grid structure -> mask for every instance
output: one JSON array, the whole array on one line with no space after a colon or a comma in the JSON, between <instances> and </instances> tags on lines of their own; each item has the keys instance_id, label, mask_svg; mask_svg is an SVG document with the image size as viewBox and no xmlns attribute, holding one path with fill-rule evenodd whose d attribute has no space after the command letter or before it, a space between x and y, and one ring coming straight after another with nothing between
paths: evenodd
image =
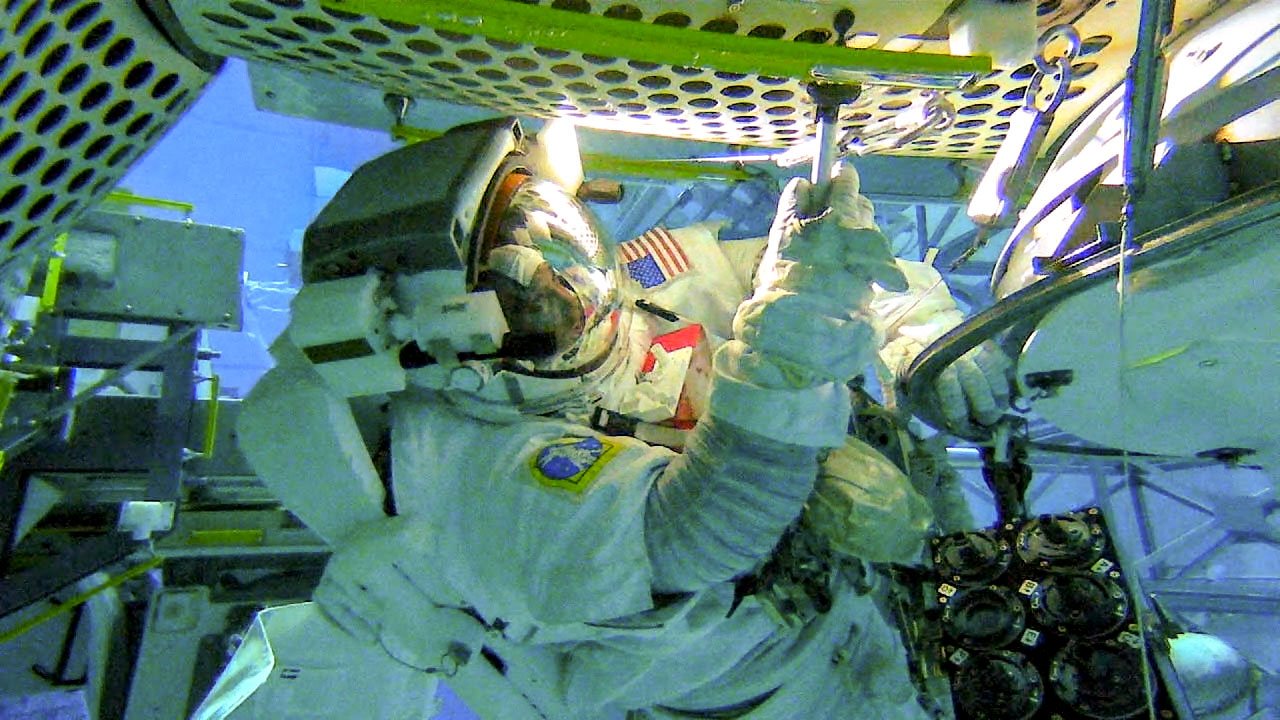
<instances>
[{"instance_id":1,"label":"grid structure","mask_svg":"<svg viewBox=\"0 0 1280 720\"><path fill-rule=\"evenodd\" d=\"M198 0L175 7L184 28L204 50L329 74L410 97L427 97L524 116L568 116L585 126L759 147L789 147L814 135L810 104L800 79L725 72L708 68L670 65L502 41L353 13L310 0ZM772 40L781 43L804 43L939 54L948 53L945 2L875 3L856 10L851 26L838 33L833 19L843 4L778 0L679 3L597 0L500 0L539 6L544 13L585 13L615 19ZM1041 0L1036 7L1041 30L1062 22L1074 23L1084 43L1072 67L1071 85L1053 128L1056 135L1122 78L1132 52L1132 41L1115 29L1132 27L1136 3L1089 0ZM1026 66L993 72L948 95L958 114L953 126L888 153L934 157L990 157L1009 128L1008 119L1022 103L1035 65ZM868 85L856 102L842 108L842 127L856 131L899 114L921 98L922 89ZM1179 2L1179 23L1193 22L1212 2Z\"/></svg>"},{"instance_id":2,"label":"grid structure","mask_svg":"<svg viewBox=\"0 0 1280 720\"><path fill-rule=\"evenodd\" d=\"M102 2L94 0L6 0L0 28L0 165L7 178L0 188L0 245L6 266L30 258L113 188L134 160L155 143L198 95L210 76L170 46L135 3Z\"/></svg>"}]
</instances>

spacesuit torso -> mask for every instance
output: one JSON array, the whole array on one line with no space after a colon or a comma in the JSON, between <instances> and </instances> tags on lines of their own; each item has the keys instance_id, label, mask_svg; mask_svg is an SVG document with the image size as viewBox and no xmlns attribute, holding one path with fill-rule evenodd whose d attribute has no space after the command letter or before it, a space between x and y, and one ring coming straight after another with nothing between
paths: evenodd
<instances>
[{"instance_id":1,"label":"spacesuit torso","mask_svg":"<svg viewBox=\"0 0 1280 720\"><path fill-rule=\"evenodd\" d=\"M653 717L834 718L845 717L923 717L907 677L901 644L868 594L858 562L828 564L815 578L830 599L830 608L780 611L777 599L743 589L742 583L722 582L695 593L654 597L642 521L651 486L676 453L629 437L607 436L559 419L525 419L510 425L479 421L435 397L409 394L394 401L392 417L393 483L399 513L425 521L438 541L439 562L423 570L438 573L490 630L495 653L509 666L524 666L507 674L518 683L528 673L526 694L545 711L583 718L621 716L622 710L644 708ZM633 310L628 358L605 386L605 401L631 393L655 338L692 321L702 325L711 344L721 339L748 285L715 241L714 228L696 226L666 235L667 251L683 252L685 265L660 277L632 272L632 293L655 304L659 311ZM764 244L746 242L732 249L752 263Z\"/></svg>"}]
</instances>

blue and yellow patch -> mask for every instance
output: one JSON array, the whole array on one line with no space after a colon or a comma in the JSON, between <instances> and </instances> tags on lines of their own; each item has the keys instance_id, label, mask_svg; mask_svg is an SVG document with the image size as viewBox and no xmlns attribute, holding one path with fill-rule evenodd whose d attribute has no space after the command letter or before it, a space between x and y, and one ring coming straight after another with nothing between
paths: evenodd
<instances>
[{"instance_id":1,"label":"blue and yellow patch","mask_svg":"<svg viewBox=\"0 0 1280 720\"><path fill-rule=\"evenodd\" d=\"M530 464L532 474L538 482L546 486L568 490L577 493L583 492L620 449L620 444L606 438L586 437L566 437L546 445L537 452Z\"/></svg>"}]
</instances>

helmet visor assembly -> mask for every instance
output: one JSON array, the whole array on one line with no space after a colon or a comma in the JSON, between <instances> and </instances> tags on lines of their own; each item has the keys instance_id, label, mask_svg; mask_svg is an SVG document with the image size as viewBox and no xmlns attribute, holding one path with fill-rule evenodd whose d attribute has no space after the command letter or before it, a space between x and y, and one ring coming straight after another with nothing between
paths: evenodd
<instances>
[{"instance_id":1,"label":"helmet visor assembly","mask_svg":"<svg viewBox=\"0 0 1280 720\"><path fill-rule=\"evenodd\" d=\"M614 248L600 230L591 212L562 186L517 169L498 181L488 219L480 234L474 290L494 290L510 329L500 354L510 361L509 370L544 377L575 377L595 370L609 357L617 339L620 301Z\"/></svg>"}]
</instances>

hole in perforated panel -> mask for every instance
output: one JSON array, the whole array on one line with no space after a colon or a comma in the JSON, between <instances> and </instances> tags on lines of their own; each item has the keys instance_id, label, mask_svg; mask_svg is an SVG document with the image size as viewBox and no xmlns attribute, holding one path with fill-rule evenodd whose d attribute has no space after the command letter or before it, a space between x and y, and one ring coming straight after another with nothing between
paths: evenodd
<instances>
[{"instance_id":1,"label":"hole in perforated panel","mask_svg":"<svg viewBox=\"0 0 1280 720\"><path fill-rule=\"evenodd\" d=\"M10 246L11 250L16 250L24 246L37 236L40 228L32 227L23 232Z\"/></svg>"},{"instance_id":2,"label":"hole in perforated panel","mask_svg":"<svg viewBox=\"0 0 1280 720\"><path fill-rule=\"evenodd\" d=\"M390 30L404 34L410 34L415 33L421 28L412 24L394 20L379 18L379 22Z\"/></svg>"},{"instance_id":3,"label":"hole in perforated panel","mask_svg":"<svg viewBox=\"0 0 1280 720\"><path fill-rule=\"evenodd\" d=\"M1083 86L1074 84L1069 86L1068 90L1065 96L1066 101L1067 100L1073 99L1085 93L1087 89Z\"/></svg>"},{"instance_id":4,"label":"hole in perforated panel","mask_svg":"<svg viewBox=\"0 0 1280 720\"><path fill-rule=\"evenodd\" d=\"M123 63L131 56L135 47L134 41L129 38L120 38L113 42L105 53L103 59L104 64L109 67L114 67Z\"/></svg>"},{"instance_id":5,"label":"hole in perforated panel","mask_svg":"<svg viewBox=\"0 0 1280 720\"><path fill-rule=\"evenodd\" d=\"M282 46L275 41L261 36L249 34L245 34L241 36L243 40L250 43L255 46L278 50Z\"/></svg>"},{"instance_id":6,"label":"hole in perforated panel","mask_svg":"<svg viewBox=\"0 0 1280 720\"><path fill-rule=\"evenodd\" d=\"M737 22L731 18L725 17L719 17L711 20L703 24L699 30L725 34L733 34L737 32L739 27Z\"/></svg>"},{"instance_id":7,"label":"hole in perforated panel","mask_svg":"<svg viewBox=\"0 0 1280 720\"><path fill-rule=\"evenodd\" d=\"M779 39L785 36L786 32L786 28L780 25L774 24L764 24L752 28L747 34L748 36L769 39Z\"/></svg>"},{"instance_id":8,"label":"hole in perforated panel","mask_svg":"<svg viewBox=\"0 0 1280 720\"><path fill-rule=\"evenodd\" d=\"M153 142L160 134L164 129L164 124L158 124L151 127L144 136L143 140L148 143Z\"/></svg>"},{"instance_id":9,"label":"hole in perforated panel","mask_svg":"<svg viewBox=\"0 0 1280 720\"><path fill-rule=\"evenodd\" d=\"M1082 62L1071 65L1071 75L1073 79L1080 79L1086 77L1096 71L1099 66L1097 63L1089 62Z\"/></svg>"},{"instance_id":10,"label":"hole in perforated panel","mask_svg":"<svg viewBox=\"0 0 1280 720\"><path fill-rule=\"evenodd\" d=\"M55 223L64 221L78 206L78 200L72 199L61 207L55 214L52 219Z\"/></svg>"},{"instance_id":11,"label":"hole in perforated panel","mask_svg":"<svg viewBox=\"0 0 1280 720\"><path fill-rule=\"evenodd\" d=\"M1020 101L1024 99L1028 90L1027 86L1022 86L1013 89L1003 94L1003 99L1014 102Z\"/></svg>"},{"instance_id":12,"label":"hole in perforated panel","mask_svg":"<svg viewBox=\"0 0 1280 720\"><path fill-rule=\"evenodd\" d=\"M817 44L824 44L831 41L834 35L832 31L824 28L813 28L802 31L794 37L794 42Z\"/></svg>"},{"instance_id":13,"label":"hole in perforated panel","mask_svg":"<svg viewBox=\"0 0 1280 720\"><path fill-rule=\"evenodd\" d=\"M57 87L60 93L67 94L77 89L88 77L90 73L89 67L85 63L81 63L69 69L60 79Z\"/></svg>"},{"instance_id":14,"label":"hole in perforated panel","mask_svg":"<svg viewBox=\"0 0 1280 720\"><path fill-rule=\"evenodd\" d=\"M125 87L129 89L133 89L145 83L150 78L154 71L154 65L149 61L145 61L133 66L126 74L124 80Z\"/></svg>"},{"instance_id":15,"label":"hole in perforated panel","mask_svg":"<svg viewBox=\"0 0 1280 720\"><path fill-rule=\"evenodd\" d=\"M541 76L532 75L519 78L520 82L528 86L542 88L550 87L554 84L551 80Z\"/></svg>"},{"instance_id":16,"label":"hole in perforated panel","mask_svg":"<svg viewBox=\"0 0 1280 720\"><path fill-rule=\"evenodd\" d=\"M61 67L71 55L71 48L69 44L63 43L49 51L43 59L40 68L40 72L41 76L47 76L51 74Z\"/></svg>"},{"instance_id":17,"label":"hole in perforated panel","mask_svg":"<svg viewBox=\"0 0 1280 720\"><path fill-rule=\"evenodd\" d=\"M87 122L78 122L63 132L58 141L59 148L63 149L67 149L73 146L85 137L90 128Z\"/></svg>"},{"instance_id":18,"label":"hole in perforated panel","mask_svg":"<svg viewBox=\"0 0 1280 720\"><path fill-rule=\"evenodd\" d=\"M595 75L600 81L612 84L624 82L629 78L624 72L613 70L605 70L596 73Z\"/></svg>"},{"instance_id":19,"label":"hole in perforated panel","mask_svg":"<svg viewBox=\"0 0 1280 720\"><path fill-rule=\"evenodd\" d=\"M745 73L741 73L722 71L716 71L714 74L717 78L733 82L742 80L747 77Z\"/></svg>"},{"instance_id":20,"label":"hole in perforated panel","mask_svg":"<svg viewBox=\"0 0 1280 720\"><path fill-rule=\"evenodd\" d=\"M653 24L681 28L688 27L691 23L691 19L688 15L677 12L667 12L657 17L653 20Z\"/></svg>"},{"instance_id":21,"label":"hole in perforated panel","mask_svg":"<svg viewBox=\"0 0 1280 720\"><path fill-rule=\"evenodd\" d=\"M252 3L246 2L239 0L234 0L229 3L232 8L242 14L259 20L270 21L276 19L276 14L270 10Z\"/></svg>"},{"instance_id":22,"label":"hole in perforated panel","mask_svg":"<svg viewBox=\"0 0 1280 720\"><path fill-rule=\"evenodd\" d=\"M288 9L302 9L305 5L305 0L266 0L271 4Z\"/></svg>"},{"instance_id":23,"label":"hole in perforated panel","mask_svg":"<svg viewBox=\"0 0 1280 720\"><path fill-rule=\"evenodd\" d=\"M567 78L573 78L580 77L585 71L576 65L561 63L552 66L550 69L552 73L560 77Z\"/></svg>"},{"instance_id":24,"label":"hole in perforated panel","mask_svg":"<svg viewBox=\"0 0 1280 720\"><path fill-rule=\"evenodd\" d=\"M702 94L711 90L713 86L708 82L699 80L697 81L686 81L679 86L682 91L694 94Z\"/></svg>"},{"instance_id":25,"label":"hole in perforated panel","mask_svg":"<svg viewBox=\"0 0 1280 720\"><path fill-rule=\"evenodd\" d=\"M114 167L124 160L134 149L134 145L125 145L115 150L107 160L106 163L109 167Z\"/></svg>"},{"instance_id":26,"label":"hole in perforated panel","mask_svg":"<svg viewBox=\"0 0 1280 720\"><path fill-rule=\"evenodd\" d=\"M1004 117L1008 117L1012 115L1018 111L1021 106L1017 105L1005 107L995 113L997 116Z\"/></svg>"},{"instance_id":27,"label":"hole in perforated panel","mask_svg":"<svg viewBox=\"0 0 1280 720\"><path fill-rule=\"evenodd\" d=\"M793 98L794 94L792 91L783 89L776 89L767 91L762 94L762 98L771 102L781 102L789 100Z\"/></svg>"},{"instance_id":28,"label":"hole in perforated panel","mask_svg":"<svg viewBox=\"0 0 1280 720\"><path fill-rule=\"evenodd\" d=\"M628 60L627 65L632 68L646 72L651 72L658 69L661 65L657 63L635 60Z\"/></svg>"},{"instance_id":29,"label":"hole in perforated panel","mask_svg":"<svg viewBox=\"0 0 1280 720\"><path fill-rule=\"evenodd\" d=\"M415 38L406 42L407 47L417 53L424 55L432 56L441 54L442 50L441 46L433 42L419 38Z\"/></svg>"},{"instance_id":30,"label":"hole in perforated panel","mask_svg":"<svg viewBox=\"0 0 1280 720\"><path fill-rule=\"evenodd\" d=\"M969 131L965 132L959 132L951 135L951 140L971 140L977 138L979 134L976 132Z\"/></svg>"},{"instance_id":31,"label":"hole in perforated panel","mask_svg":"<svg viewBox=\"0 0 1280 720\"><path fill-rule=\"evenodd\" d=\"M537 97L552 103L559 103L569 99L568 97L559 92L547 90L536 92Z\"/></svg>"},{"instance_id":32,"label":"hole in perforated panel","mask_svg":"<svg viewBox=\"0 0 1280 720\"><path fill-rule=\"evenodd\" d=\"M54 195L50 193L42 196L32 203L25 215L30 222L36 220L46 212L53 203L55 199Z\"/></svg>"},{"instance_id":33,"label":"hole in perforated panel","mask_svg":"<svg viewBox=\"0 0 1280 720\"><path fill-rule=\"evenodd\" d=\"M1081 42L1081 46L1079 56L1083 57L1098 53L1109 45L1112 41L1112 37L1107 35L1096 35L1085 39Z\"/></svg>"},{"instance_id":34,"label":"hole in perforated panel","mask_svg":"<svg viewBox=\"0 0 1280 720\"><path fill-rule=\"evenodd\" d=\"M613 63L618 59L613 57L593 54L583 54L583 60L594 65L608 65Z\"/></svg>"},{"instance_id":35,"label":"hole in perforated panel","mask_svg":"<svg viewBox=\"0 0 1280 720\"><path fill-rule=\"evenodd\" d=\"M642 86L651 89L661 89L669 86L671 81L667 78L662 76L652 75L641 78L638 82Z\"/></svg>"},{"instance_id":36,"label":"hole in perforated panel","mask_svg":"<svg viewBox=\"0 0 1280 720\"><path fill-rule=\"evenodd\" d=\"M125 99L116 103L103 114L104 125L111 126L118 122L128 115L133 110L133 105L132 101Z\"/></svg>"},{"instance_id":37,"label":"hole in perforated panel","mask_svg":"<svg viewBox=\"0 0 1280 720\"><path fill-rule=\"evenodd\" d=\"M721 113L717 111L704 110L696 113L695 112L695 116L701 118L715 118L720 117Z\"/></svg>"},{"instance_id":38,"label":"hole in perforated panel","mask_svg":"<svg viewBox=\"0 0 1280 720\"><path fill-rule=\"evenodd\" d=\"M470 42L473 36L468 34L459 33L447 30L437 29L433 32L439 37L448 42L459 44L464 44Z\"/></svg>"},{"instance_id":39,"label":"hole in perforated panel","mask_svg":"<svg viewBox=\"0 0 1280 720\"><path fill-rule=\"evenodd\" d=\"M79 106L82 111L86 111L91 110L97 107L107 100L110 96L111 89L109 84L104 81L95 85L84 93L80 101Z\"/></svg>"},{"instance_id":40,"label":"hole in perforated panel","mask_svg":"<svg viewBox=\"0 0 1280 720\"><path fill-rule=\"evenodd\" d=\"M1016 69L1010 73L1011 79L1018 80L1027 80L1035 74L1036 68L1034 64L1026 64Z\"/></svg>"},{"instance_id":41,"label":"hole in perforated panel","mask_svg":"<svg viewBox=\"0 0 1280 720\"><path fill-rule=\"evenodd\" d=\"M390 38L386 35L377 31L365 28L353 28L350 32L351 36L362 42L382 46L390 44Z\"/></svg>"},{"instance_id":42,"label":"hole in perforated panel","mask_svg":"<svg viewBox=\"0 0 1280 720\"><path fill-rule=\"evenodd\" d=\"M626 100L638 97L638 92L629 88L615 88L607 91L606 94L613 98Z\"/></svg>"},{"instance_id":43,"label":"hole in perforated panel","mask_svg":"<svg viewBox=\"0 0 1280 720\"><path fill-rule=\"evenodd\" d=\"M93 177L94 173L93 169L84 169L74 176L69 182L67 187L70 192L77 192L83 188Z\"/></svg>"},{"instance_id":44,"label":"hole in perforated panel","mask_svg":"<svg viewBox=\"0 0 1280 720\"><path fill-rule=\"evenodd\" d=\"M0 158L7 156L21 142L22 138L21 132L15 130L0 140Z\"/></svg>"},{"instance_id":45,"label":"hole in perforated panel","mask_svg":"<svg viewBox=\"0 0 1280 720\"><path fill-rule=\"evenodd\" d=\"M42 8L43 2L31 2L19 16L17 21L14 25L14 35L21 35L39 18ZM7 11L12 12L13 8L13 3L11 3Z\"/></svg>"},{"instance_id":46,"label":"hole in perforated panel","mask_svg":"<svg viewBox=\"0 0 1280 720\"><path fill-rule=\"evenodd\" d=\"M62 105L55 105L44 114L37 123L36 128L38 134L45 135L57 126L67 117L68 113L66 106Z\"/></svg>"},{"instance_id":47,"label":"hole in perforated panel","mask_svg":"<svg viewBox=\"0 0 1280 720\"><path fill-rule=\"evenodd\" d=\"M993 84L983 84L962 92L962 96L967 99L977 99L986 97L1000 90L999 85Z\"/></svg>"},{"instance_id":48,"label":"hole in perforated panel","mask_svg":"<svg viewBox=\"0 0 1280 720\"><path fill-rule=\"evenodd\" d=\"M632 113L641 112L647 108L643 103L627 102L622 102L617 105L618 109L624 112Z\"/></svg>"},{"instance_id":49,"label":"hole in perforated panel","mask_svg":"<svg viewBox=\"0 0 1280 720\"><path fill-rule=\"evenodd\" d=\"M957 110L958 115L964 115L968 116L982 114L990 111L994 107L989 103L977 103L964 106Z\"/></svg>"},{"instance_id":50,"label":"hole in perforated panel","mask_svg":"<svg viewBox=\"0 0 1280 720\"><path fill-rule=\"evenodd\" d=\"M434 61L428 65L436 70L444 73L455 74L462 72L463 67L455 63L447 61Z\"/></svg>"},{"instance_id":51,"label":"hole in perforated panel","mask_svg":"<svg viewBox=\"0 0 1280 720\"><path fill-rule=\"evenodd\" d=\"M0 197L0 212L7 212L17 205L26 195L27 189L25 185L14 185Z\"/></svg>"},{"instance_id":52,"label":"hole in perforated panel","mask_svg":"<svg viewBox=\"0 0 1280 720\"><path fill-rule=\"evenodd\" d=\"M100 136L89 145L84 151L83 156L85 160L93 160L99 157L113 144L114 140L113 136Z\"/></svg>"},{"instance_id":53,"label":"hole in perforated panel","mask_svg":"<svg viewBox=\"0 0 1280 720\"><path fill-rule=\"evenodd\" d=\"M537 54L550 59L563 59L569 57L571 53L567 51L555 48L551 48L539 46L534 46L533 51Z\"/></svg>"},{"instance_id":54,"label":"hole in perforated panel","mask_svg":"<svg viewBox=\"0 0 1280 720\"><path fill-rule=\"evenodd\" d=\"M6 104L18 95L26 83L28 76L26 72L20 72L9 81L0 92L0 105Z\"/></svg>"},{"instance_id":55,"label":"hole in perforated panel","mask_svg":"<svg viewBox=\"0 0 1280 720\"><path fill-rule=\"evenodd\" d=\"M306 37L302 34L288 29L276 27L269 27L265 29L267 33L279 39L291 42L301 43L306 41Z\"/></svg>"},{"instance_id":56,"label":"hole in perforated panel","mask_svg":"<svg viewBox=\"0 0 1280 720\"><path fill-rule=\"evenodd\" d=\"M292 22L305 30L323 34L331 34L335 32L335 26L324 20L307 15L292 17Z\"/></svg>"},{"instance_id":57,"label":"hole in perforated panel","mask_svg":"<svg viewBox=\"0 0 1280 720\"><path fill-rule=\"evenodd\" d=\"M743 98L751 96L754 93L751 87L744 85L732 85L726 87L721 90L721 94L727 97L734 98Z\"/></svg>"},{"instance_id":58,"label":"hole in perforated panel","mask_svg":"<svg viewBox=\"0 0 1280 720\"><path fill-rule=\"evenodd\" d=\"M517 56L513 56L505 59L504 64L511 69L521 71L530 71L535 70L540 66L537 62L528 58Z\"/></svg>"},{"instance_id":59,"label":"hole in perforated panel","mask_svg":"<svg viewBox=\"0 0 1280 720\"><path fill-rule=\"evenodd\" d=\"M641 11L637 6L626 4L615 5L610 7L603 13L605 17L624 20L637 21L642 19L643 15Z\"/></svg>"},{"instance_id":60,"label":"hole in perforated panel","mask_svg":"<svg viewBox=\"0 0 1280 720\"><path fill-rule=\"evenodd\" d=\"M985 125L986 121L978 119L971 119L967 120L959 121L954 124L955 129L964 129L981 127Z\"/></svg>"},{"instance_id":61,"label":"hole in perforated panel","mask_svg":"<svg viewBox=\"0 0 1280 720\"><path fill-rule=\"evenodd\" d=\"M770 124L773 126L782 127L793 125L797 122L795 119L789 118L779 118L777 119L770 120Z\"/></svg>"},{"instance_id":62,"label":"hole in perforated panel","mask_svg":"<svg viewBox=\"0 0 1280 720\"><path fill-rule=\"evenodd\" d=\"M14 114L14 119L19 122L25 121L29 117L39 108L45 98L45 94L44 90L38 88L27 96L17 108Z\"/></svg>"},{"instance_id":63,"label":"hole in perforated panel","mask_svg":"<svg viewBox=\"0 0 1280 720\"><path fill-rule=\"evenodd\" d=\"M788 105L778 105L766 108L765 112L770 115L790 115L796 113L796 108Z\"/></svg>"},{"instance_id":64,"label":"hole in perforated panel","mask_svg":"<svg viewBox=\"0 0 1280 720\"><path fill-rule=\"evenodd\" d=\"M327 5L321 5L320 8L322 12L338 20L346 22L360 22L365 19L363 15L330 7Z\"/></svg>"},{"instance_id":65,"label":"hole in perforated panel","mask_svg":"<svg viewBox=\"0 0 1280 720\"><path fill-rule=\"evenodd\" d=\"M887 112L893 112L903 110L911 106L911 100L898 99L896 100L889 100L879 105L879 110Z\"/></svg>"},{"instance_id":66,"label":"hole in perforated panel","mask_svg":"<svg viewBox=\"0 0 1280 720\"><path fill-rule=\"evenodd\" d=\"M412 65L415 61L411 58L403 54L394 51L386 50L376 52L377 57L390 63L395 65L406 66Z\"/></svg>"},{"instance_id":67,"label":"hole in perforated panel","mask_svg":"<svg viewBox=\"0 0 1280 720\"><path fill-rule=\"evenodd\" d=\"M332 61L338 57L334 54L322 49L310 47L299 48L299 52L305 55L322 60Z\"/></svg>"},{"instance_id":68,"label":"hole in perforated panel","mask_svg":"<svg viewBox=\"0 0 1280 720\"><path fill-rule=\"evenodd\" d=\"M101 3L97 2L87 4L83 5L71 13L66 20L64 27L69 31L74 32L85 26L101 11L102 7Z\"/></svg>"},{"instance_id":69,"label":"hole in perforated panel","mask_svg":"<svg viewBox=\"0 0 1280 720\"><path fill-rule=\"evenodd\" d=\"M154 99L159 99L165 96L173 90L180 81L180 77L174 73L170 73L159 80L152 89L150 94Z\"/></svg>"},{"instance_id":70,"label":"hole in perforated panel","mask_svg":"<svg viewBox=\"0 0 1280 720\"><path fill-rule=\"evenodd\" d=\"M86 51L92 51L96 49L108 40L112 35L114 31L114 23L110 20L104 20L96 25L86 33L82 40L81 45L82 49Z\"/></svg>"},{"instance_id":71,"label":"hole in perforated panel","mask_svg":"<svg viewBox=\"0 0 1280 720\"><path fill-rule=\"evenodd\" d=\"M586 0L554 0L551 6L556 9L582 13L591 13L591 8L590 3Z\"/></svg>"},{"instance_id":72,"label":"hole in perforated panel","mask_svg":"<svg viewBox=\"0 0 1280 720\"><path fill-rule=\"evenodd\" d=\"M43 50L54 32L54 25L52 21L48 21L42 25L28 37L23 49L23 56L29 58Z\"/></svg>"},{"instance_id":73,"label":"hole in perforated panel","mask_svg":"<svg viewBox=\"0 0 1280 720\"><path fill-rule=\"evenodd\" d=\"M34 147L29 149L15 160L12 167L12 173L16 176L24 174L29 171L39 163L43 159L45 152L43 148L39 147Z\"/></svg>"},{"instance_id":74,"label":"hole in perforated panel","mask_svg":"<svg viewBox=\"0 0 1280 720\"><path fill-rule=\"evenodd\" d=\"M701 74L703 72L701 68L678 65L671 67L671 71L679 75L690 76Z\"/></svg>"},{"instance_id":75,"label":"hole in perforated panel","mask_svg":"<svg viewBox=\"0 0 1280 720\"><path fill-rule=\"evenodd\" d=\"M126 135L132 137L143 131L152 121L154 117L150 112L133 119L126 128Z\"/></svg>"},{"instance_id":76,"label":"hole in perforated panel","mask_svg":"<svg viewBox=\"0 0 1280 720\"><path fill-rule=\"evenodd\" d=\"M743 113L752 112L756 109L756 104L749 102L737 102L727 105L728 109L735 112Z\"/></svg>"},{"instance_id":77,"label":"hole in perforated panel","mask_svg":"<svg viewBox=\"0 0 1280 720\"><path fill-rule=\"evenodd\" d=\"M333 38L326 38L321 42L326 46L332 49L352 55L356 55L360 54L362 50L359 46L347 41Z\"/></svg>"},{"instance_id":78,"label":"hole in perforated panel","mask_svg":"<svg viewBox=\"0 0 1280 720\"><path fill-rule=\"evenodd\" d=\"M1037 16L1044 17L1052 14L1058 11L1061 7L1061 0L1041 0L1036 9Z\"/></svg>"},{"instance_id":79,"label":"hole in perforated panel","mask_svg":"<svg viewBox=\"0 0 1280 720\"><path fill-rule=\"evenodd\" d=\"M13 223L9 221L0 222L0 241L4 241L12 233Z\"/></svg>"},{"instance_id":80,"label":"hole in perforated panel","mask_svg":"<svg viewBox=\"0 0 1280 720\"><path fill-rule=\"evenodd\" d=\"M460 48L455 53L456 57L466 62L474 64L489 64L493 59L491 55L483 51L472 48Z\"/></svg>"},{"instance_id":81,"label":"hole in perforated panel","mask_svg":"<svg viewBox=\"0 0 1280 720\"><path fill-rule=\"evenodd\" d=\"M476 73L481 78L494 82L501 82L509 79L509 75L501 71L490 68L482 68L476 71Z\"/></svg>"},{"instance_id":82,"label":"hole in perforated panel","mask_svg":"<svg viewBox=\"0 0 1280 720\"><path fill-rule=\"evenodd\" d=\"M249 25L239 18L221 13L209 12L202 12L202 17L215 24L235 30L245 30L249 29Z\"/></svg>"},{"instance_id":83,"label":"hole in perforated panel","mask_svg":"<svg viewBox=\"0 0 1280 720\"><path fill-rule=\"evenodd\" d=\"M648 99L655 104L664 105L672 105L678 102L679 99L677 95L670 93L655 93L650 95Z\"/></svg>"}]
</instances>

